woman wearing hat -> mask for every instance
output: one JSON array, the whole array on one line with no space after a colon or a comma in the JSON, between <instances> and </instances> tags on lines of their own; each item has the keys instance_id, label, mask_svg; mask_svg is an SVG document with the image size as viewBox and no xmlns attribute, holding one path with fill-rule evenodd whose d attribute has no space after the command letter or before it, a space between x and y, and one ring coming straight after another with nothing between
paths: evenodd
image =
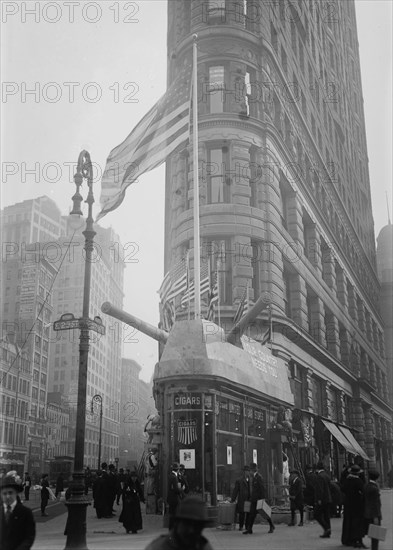
<instances>
[{"instance_id":1,"label":"woman wearing hat","mask_svg":"<svg viewBox=\"0 0 393 550\"><path fill-rule=\"evenodd\" d=\"M122 495L123 506L121 514L118 521L124 524L123 525L127 533L135 533L143 528L140 502L144 502L144 497L142 489L136 473L134 470L123 484Z\"/></svg>"},{"instance_id":2,"label":"woman wearing hat","mask_svg":"<svg viewBox=\"0 0 393 550\"><path fill-rule=\"evenodd\" d=\"M345 496L344 505L344 510L341 541L344 546L352 546L356 548L366 548L362 541L364 533L363 517L364 505L364 483L360 477L361 471L360 467L355 464L350 468L349 473L343 484L342 489Z\"/></svg>"},{"instance_id":3,"label":"woman wearing hat","mask_svg":"<svg viewBox=\"0 0 393 550\"><path fill-rule=\"evenodd\" d=\"M1 503L0 524L0 548L3 550L19 550L17 549L29 550L32 546L36 536L34 518L31 510L23 505L17 495L24 489L22 483L18 481L16 476L7 475L1 479L0 489L2 504Z\"/></svg>"},{"instance_id":4,"label":"woman wearing hat","mask_svg":"<svg viewBox=\"0 0 393 550\"><path fill-rule=\"evenodd\" d=\"M189 496L183 499L178 507L175 515L173 529L166 535L162 535L149 544L145 550L213 550L209 542L202 534L203 529L210 523L208 517L205 503L199 498L195 496Z\"/></svg>"}]
</instances>

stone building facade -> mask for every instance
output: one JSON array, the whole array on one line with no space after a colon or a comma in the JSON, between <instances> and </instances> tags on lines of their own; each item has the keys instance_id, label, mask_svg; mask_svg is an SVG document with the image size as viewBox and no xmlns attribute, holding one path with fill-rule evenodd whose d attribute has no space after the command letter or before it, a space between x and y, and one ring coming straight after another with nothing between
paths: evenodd
<instances>
[{"instance_id":1,"label":"stone building facade","mask_svg":"<svg viewBox=\"0 0 393 550\"><path fill-rule=\"evenodd\" d=\"M210 258L211 271L219 270L221 324L227 334L246 286L253 301L264 295L272 307L272 353L286 362L294 398L294 416L311 425L311 440L299 442L301 463L321 458L336 475L347 459L365 461L386 473L393 463L387 451L376 461L376 439L392 439L391 405L389 400L383 324L381 315L369 178L361 80L354 1L328 3L329 13L319 1L277 2L218 0L192 0L188 2L168 0L168 82L173 80L183 65L192 63L193 33L198 34L198 111L199 121L200 227L202 256ZM190 251L192 269L193 239L193 167L191 146L168 159L166 173L165 273ZM249 335L259 341L269 325L268 313L264 310L249 329ZM331 425L341 426L349 438L339 441Z\"/></svg>"}]
</instances>

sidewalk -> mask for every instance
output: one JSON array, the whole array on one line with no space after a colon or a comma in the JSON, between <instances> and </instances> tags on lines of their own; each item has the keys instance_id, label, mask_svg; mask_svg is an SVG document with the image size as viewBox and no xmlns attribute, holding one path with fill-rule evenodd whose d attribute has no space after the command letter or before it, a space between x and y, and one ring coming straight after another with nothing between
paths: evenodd
<instances>
[{"instance_id":1,"label":"sidewalk","mask_svg":"<svg viewBox=\"0 0 393 550\"><path fill-rule=\"evenodd\" d=\"M209 540L214 550L279 550L315 550L319 548L323 550L343 550L341 543L341 530L342 520L332 518L332 535L330 539L322 539L318 536L323 532L316 522L305 523L304 527L289 527L283 524L277 525L274 534L268 534L268 524L254 525L254 534L245 536L237 530L226 531L215 528L205 530L204 534ZM162 528L162 518L158 516L143 515L144 530L135 535L127 535L118 520L121 508L115 506L117 514L111 519L96 519L94 508L89 505L87 515L87 543L89 550L144 550L148 543L160 534L166 533L167 529ZM66 512L59 516L37 525L37 538L32 550L63 550L66 539L63 534L66 520ZM391 523L393 491L382 491L382 498L384 519L383 523L388 529L387 541L380 543L379 550L389 550L393 547ZM371 546L369 537L364 537L364 542L367 546Z\"/></svg>"}]
</instances>

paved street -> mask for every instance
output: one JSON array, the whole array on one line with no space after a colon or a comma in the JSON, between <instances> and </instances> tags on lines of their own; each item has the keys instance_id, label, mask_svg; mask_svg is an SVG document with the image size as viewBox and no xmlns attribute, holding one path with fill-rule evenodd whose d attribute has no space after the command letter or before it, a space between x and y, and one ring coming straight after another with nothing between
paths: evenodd
<instances>
[{"instance_id":1,"label":"paved street","mask_svg":"<svg viewBox=\"0 0 393 550\"><path fill-rule=\"evenodd\" d=\"M215 550L250 550L254 549L275 550L289 550L342 549L340 540L341 532L341 519L332 519L332 539L320 539L321 530L318 524L311 522L306 523L304 527L295 527L291 528L286 525L278 525L273 535L268 535L268 525L255 525L254 534L250 536L245 536L238 531L225 531L218 529L208 529L204 532ZM136 535L127 535L118 520L121 507L117 507L117 518L97 520L94 509L90 506L88 510L88 534L87 538L89 550L120 550L124 549L143 550L149 542L159 534L167 532L162 527L161 518L156 516L144 516L144 530ZM66 517L65 513L61 513L64 503L56 503L48 508L49 517L41 519L39 509L35 514L37 520L37 538L33 550L64 550L65 538L63 534ZM386 541L380 544L380 550L389 550L393 547L391 526L393 510L393 490L382 491L383 514L384 518L383 524L389 527ZM370 541L366 536L364 540L366 545L370 548Z\"/></svg>"}]
</instances>

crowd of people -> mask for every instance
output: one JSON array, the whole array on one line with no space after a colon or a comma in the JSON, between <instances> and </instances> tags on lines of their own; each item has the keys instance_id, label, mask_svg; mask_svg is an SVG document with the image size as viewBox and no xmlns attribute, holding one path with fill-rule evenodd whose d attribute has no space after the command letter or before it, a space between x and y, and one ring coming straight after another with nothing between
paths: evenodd
<instances>
[{"instance_id":1,"label":"crowd of people","mask_svg":"<svg viewBox=\"0 0 393 550\"><path fill-rule=\"evenodd\" d=\"M357 548L366 548L362 539L368 532L369 524L380 525L382 519L380 494L377 482L380 474L375 470L369 470L367 482L364 471L356 464L344 465L339 481L331 479L329 475L325 470L324 465L320 462L315 467L307 466L305 474L305 485L303 493L299 483L297 491L301 493L299 498L291 500L291 510L299 509L302 519L303 502L313 507L315 520L321 525L323 532L320 538L331 538L331 517L340 517L343 509L343 517L341 539L342 545ZM371 538L372 550L378 550L378 539ZM290 496L291 494L291 479L290 481Z\"/></svg>"}]
</instances>

